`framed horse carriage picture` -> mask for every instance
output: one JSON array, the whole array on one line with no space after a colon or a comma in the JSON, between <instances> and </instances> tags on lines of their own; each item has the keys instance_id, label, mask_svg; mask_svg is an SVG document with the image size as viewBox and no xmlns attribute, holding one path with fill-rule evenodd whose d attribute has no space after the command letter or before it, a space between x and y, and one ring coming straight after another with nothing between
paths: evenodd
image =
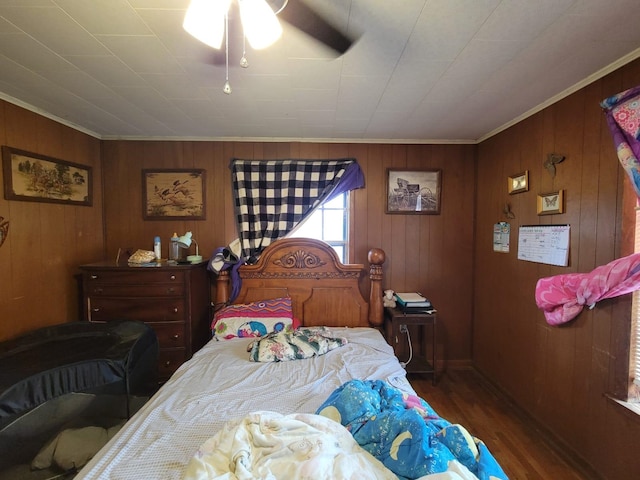
<instances>
[{"instance_id":1,"label":"framed horse carriage picture","mask_svg":"<svg viewBox=\"0 0 640 480\"><path fill-rule=\"evenodd\" d=\"M433 215L440 214L441 200L441 181L442 173L440 169L428 170L391 169L387 170L387 194L386 213L393 214L422 214Z\"/></svg>"}]
</instances>

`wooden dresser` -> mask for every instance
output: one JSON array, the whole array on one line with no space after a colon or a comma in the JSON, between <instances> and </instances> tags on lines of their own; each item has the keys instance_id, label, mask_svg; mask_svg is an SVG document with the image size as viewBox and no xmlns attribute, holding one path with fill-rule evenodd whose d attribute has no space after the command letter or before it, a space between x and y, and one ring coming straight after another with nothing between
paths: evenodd
<instances>
[{"instance_id":1,"label":"wooden dresser","mask_svg":"<svg viewBox=\"0 0 640 480\"><path fill-rule=\"evenodd\" d=\"M125 266L106 261L79 266L82 274L83 315L85 320L92 322L106 322L119 319L128 319L142 321L153 327L158 337L160 349L158 368L159 381L167 380L177 368L210 339L210 282L205 262L197 265Z\"/></svg>"}]
</instances>

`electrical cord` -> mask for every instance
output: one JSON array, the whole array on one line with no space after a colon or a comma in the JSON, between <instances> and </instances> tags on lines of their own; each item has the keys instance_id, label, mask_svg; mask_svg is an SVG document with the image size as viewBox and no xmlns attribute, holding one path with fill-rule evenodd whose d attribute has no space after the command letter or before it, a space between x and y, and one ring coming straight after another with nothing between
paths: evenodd
<instances>
[{"instance_id":1,"label":"electrical cord","mask_svg":"<svg viewBox=\"0 0 640 480\"><path fill-rule=\"evenodd\" d=\"M409 357L407 361L405 362L399 362L403 369L404 368L411 362L413 354L412 344L411 340L410 333L406 325L403 325L404 329L403 330L401 326L401 332L406 333L408 341L409 351Z\"/></svg>"}]
</instances>

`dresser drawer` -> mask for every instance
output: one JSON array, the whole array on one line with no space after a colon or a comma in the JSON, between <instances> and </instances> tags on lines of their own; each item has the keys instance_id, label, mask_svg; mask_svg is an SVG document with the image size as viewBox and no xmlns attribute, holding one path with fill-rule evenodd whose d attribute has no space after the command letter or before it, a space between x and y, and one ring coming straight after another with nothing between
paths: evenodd
<instances>
[{"instance_id":1,"label":"dresser drawer","mask_svg":"<svg viewBox=\"0 0 640 480\"><path fill-rule=\"evenodd\" d=\"M184 299L180 297L172 298L154 297L144 298L134 298L99 296L90 296L87 300L87 316L89 321L107 321L126 318L126 319L143 321L148 322L164 322L168 321L177 322L184 322L185 308L184 303Z\"/></svg>"},{"instance_id":2,"label":"dresser drawer","mask_svg":"<svg viewBox=\"0 0 640 480\"><path fill-rule=\"evenodd\" d=\"M151 296L155 297L172 296L183 296L184 292L184 284L128 284L116 285L100 283L90 283L87 294L91 296L126 297L142 297Z\"/></svg>"},{"instance_id":3,"label":"dresser drawer","mask_svg":"<svg viewBox=\"0 0 640 480\"><path fill-rule=\"evenodd\" d=\"M195 265L170 265L162 263L158 266L132 266L127 264L119 265L109 260L79 266L82 273L82 315L85 320L96 322L106 322L122 319L129 319L145 322L155 330L160 349L158 364L158 378L163 381L167 380L173 372L210 338L209 326L210 292L211 285L205 262Z\"/></svg>"},{"instance_id":4,"label":"dresser drawer","mask_svg":"<svg viewBox=\"0 0 640 480\"><path fill-rule=\"evenodd\" d=\"M160 348L182 348L186 347L185 336L185 323L171 322L169 323L148 323L154 330L158 339Z\"/></svg>"},{"instance_id":5,"label":"dresser drawer","mask_svg":"<svg viewBox=\"0 0 640 480\"><path fill-rule=\"evenodd\" d=\"M158 362L158 377L161 379L166 379L170 377L180 365L187 360L185 349L173 349L169 350L160 350Z\"/></svg>"},{"instance_id":6,"label":"dresser drawer","mask_svg":"<svg viewBox=\"0 0 640 480\"><path fill-rule=\"evenodd\" d=\"M149 284L156 283L183 284L185 277L185 272L177 270L173 271L161 270L154 270L154 267L140 267L113 271L89 270L83 273L88 285L95 283L120 285L125 284L131 285L136 284Z\"/></svg>"}]
</instances>

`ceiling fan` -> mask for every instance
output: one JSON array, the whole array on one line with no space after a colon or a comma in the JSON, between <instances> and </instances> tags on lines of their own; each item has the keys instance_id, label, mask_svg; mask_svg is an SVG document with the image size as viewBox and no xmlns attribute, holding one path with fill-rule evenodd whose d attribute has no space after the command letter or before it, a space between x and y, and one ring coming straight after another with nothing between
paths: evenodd
<instances>
[{"instance_id":1,"label":"ceiling fan","mask_svg":"<svg viewBox=\"0 0 640 480\"><path fill-rule=\"evenodd\" d=\"M325 17L313 9L302 0L266 0L270 5L279 18L323 44L334 51L339 55L344 54L353 44L355 40L343 32Z\"/></svg>"},{"instance_id":2,"label":"ceiling fan","mask_svg":"<svg viewBox=\"0 0 640 480\"><path fill-rule=\"evenodd\" d=\"M355 37L343 31L330 20L302 0L263 0L276 15L277 19L290 25L326 47L337 56L344 54L356 41ZM200 0L200 3L208 2L207 9L216 10L214 14L218 15L223 8L226 14L224 26L216 24L211 28L198 25L198 29L206 29L204 34L210 34L212 30L216 30L214 43L208 42L191 32L197 38L216 49L209 57L207 62L216 65L223 65L228 61L229 49L236 51L241 47L244 51L247 35L243 29L244 18L241 23L241 11L239 4L247 0ZM199 24L205 16L200 11L197 16ZM243 52L240 66L246 66L246 60ZM224 43L219 43L222 38L222 30L226 35ZM230 54L235 59L237 51ZM217 4L221 7L212 6Z\"/></svg>"}]
</instances>

